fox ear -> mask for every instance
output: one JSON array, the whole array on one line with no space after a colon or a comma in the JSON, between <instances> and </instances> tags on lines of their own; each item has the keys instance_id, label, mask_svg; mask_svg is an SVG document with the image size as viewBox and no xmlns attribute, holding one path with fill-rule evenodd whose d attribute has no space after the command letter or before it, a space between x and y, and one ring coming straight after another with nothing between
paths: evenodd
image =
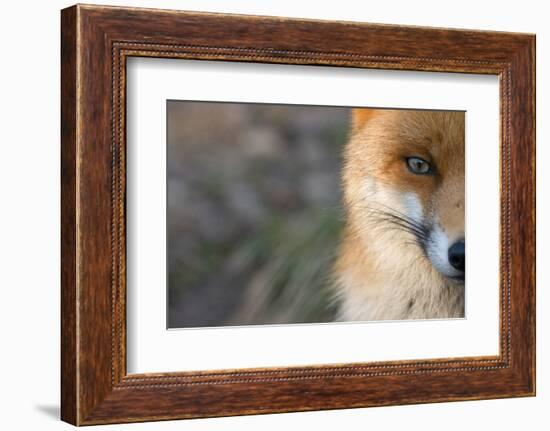
<instances>
[{"instance_id":1,"label":"fox ear","mask_svg":"<svg viewBox=\"0 0 550 431\"><path fill-rule=\"evenodd\" d=\"M366 123L368 121L375 115L377 111L376 109L362 108L356 108L352 110L352 127L357 130L363 127Z\"/></svg>"}]
</instances>

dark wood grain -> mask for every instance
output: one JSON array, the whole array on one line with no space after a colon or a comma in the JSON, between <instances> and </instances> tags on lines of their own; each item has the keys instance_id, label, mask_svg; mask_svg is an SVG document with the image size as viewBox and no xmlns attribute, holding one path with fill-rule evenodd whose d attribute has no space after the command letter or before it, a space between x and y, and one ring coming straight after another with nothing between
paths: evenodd
<instances>
[{"instance_id":1,"label":"dark wood grain","mask_svg":"<svg viewBox=\"0 0 550 431\"><path fill-rule=\"evenodd\" d=\"M77 60L76 43L76 8L67 9L62 15L61 28L61 206L61 253L62 257L61 276L62 289L61 294L61 361L62 365L61 376L61 417L72 424L78 422L77 407L77 338L76 259L76 143L76 64Z\"/></svg>"},{"instance_id":2,"label":"dark wood grain","mask_svg":"<svg viewBox=\"0 0 550 431\"><path fill-rule=\"evenodd\" d=\"M535 202L534 83L535 39L533 35L230 15L92 6L75 6L62 11L62 413L62 419L76 425L199 417L328 409L533 395L535 390ZM126 266L125 255L125 141L126 58L136 56L253 62L494 74L500 76L501 132L501 336L499 357L438 358L431 360L279 368L126 375L125 324Z\"/></svg>"}]
</instances>

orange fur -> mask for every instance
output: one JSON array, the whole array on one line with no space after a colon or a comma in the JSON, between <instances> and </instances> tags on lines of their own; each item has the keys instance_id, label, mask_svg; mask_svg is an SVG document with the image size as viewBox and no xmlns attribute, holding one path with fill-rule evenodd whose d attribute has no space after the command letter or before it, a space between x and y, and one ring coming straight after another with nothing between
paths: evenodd
<instances>
[{"instance_id":1,"label":"orange fur","mask_svg":"<svg viewBox=\"0 0 550 431\"><path fill-rule=\"evenodd\" d=\"M386 211L396 212L433 228L434 241L456 241L464 238L464 113L411 110L395 110L355 109L352 114L351 129L344 156L345 161L342 177L346 215L346 225L335 270L338 288L337 293L341 306L341 318L345 320L364 320L451 317L462 317L464 313L464 285L451 280L434 267L434 261L438 264L439 255L434 257L420 246L414 234L399 228L398 223L389 224L379 220L379 213ZM409 172L406 160L410 157L420 157L434 167L433 175L419 175Z\"/></svg>"}]
</instances>

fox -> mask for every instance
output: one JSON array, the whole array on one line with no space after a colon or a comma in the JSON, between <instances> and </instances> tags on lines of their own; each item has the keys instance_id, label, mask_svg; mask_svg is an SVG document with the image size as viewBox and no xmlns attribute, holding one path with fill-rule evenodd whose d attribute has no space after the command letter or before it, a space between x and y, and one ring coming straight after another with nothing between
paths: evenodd
<instances>
[{"instance_id":1,"label":"fox","mask_svg":"<svg viewBox=\"0 0 550 431\"><path fill-rule=\"evenodd\" d=\"M344 213L344 225L333 270L338 321L354 321L463 318L465 311L465 116L463 112L443 111L356 108L351 110L351 118L347 140L344 147L341 179Z\"/></svg>"}]
</instances>

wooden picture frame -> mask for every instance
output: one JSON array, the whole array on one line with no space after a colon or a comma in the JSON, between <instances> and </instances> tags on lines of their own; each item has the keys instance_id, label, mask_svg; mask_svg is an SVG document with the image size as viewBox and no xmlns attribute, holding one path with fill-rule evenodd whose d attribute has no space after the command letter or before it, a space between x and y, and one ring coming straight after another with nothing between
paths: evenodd
<instances>
[{"instance_id":1,"label":"wooden picture frame","mask_svg":"<svg viewBox=\"0 0 550 431\"><path fill-rule=\"evenodd\" d=\"M535 395L535 35L400 26L111 7L78 5L63 10L61 31L62 211L62 231L61 420L81 425L360 407L525 396ZM239 370L143 374L126 374L125 269L125 125L126 59L132 56L314 65L401 70L454 72L498 75L500 79L501 175L500 355L496 356Z\"/></svg>"}]
</instances>

